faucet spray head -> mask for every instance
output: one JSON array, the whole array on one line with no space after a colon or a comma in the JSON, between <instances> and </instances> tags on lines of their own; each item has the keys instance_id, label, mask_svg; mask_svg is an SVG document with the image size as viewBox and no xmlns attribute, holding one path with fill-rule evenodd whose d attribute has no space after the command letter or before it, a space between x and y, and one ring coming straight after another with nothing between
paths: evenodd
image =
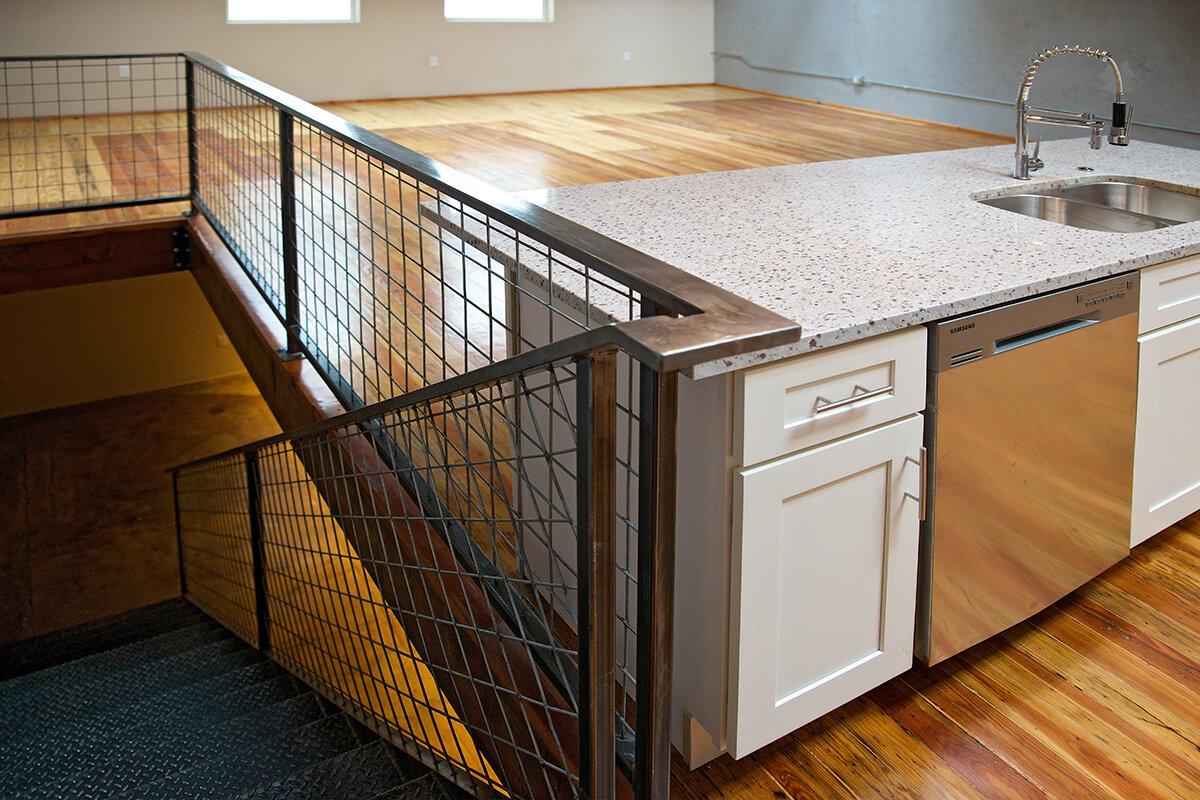
<instances>
[{"instance_id":1,"label":"faucet spray head","mask_svg":"<svg viewBox=\"0 0 1200 800\"><path fill-rule=\"evenodd\" d=\"M1124 99L1123 93L1118 92L1112 107L1112 119L1108 135L1109 144L1120 146L1125 146L1129 144L1128 129L1131 111Z\"/></svg>"}]
</instances>

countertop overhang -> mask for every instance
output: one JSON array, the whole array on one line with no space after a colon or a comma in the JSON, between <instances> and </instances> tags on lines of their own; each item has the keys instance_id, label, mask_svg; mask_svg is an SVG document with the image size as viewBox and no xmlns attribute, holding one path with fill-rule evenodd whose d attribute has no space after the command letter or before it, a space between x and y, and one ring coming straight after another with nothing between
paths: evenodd
<instances>
[{"instance_id":1,"label":"countertop overhang","mask_svg":"<svg viewBox=\"0 0 1200 800\"><path fill-rule=\"evenodd\" d=\"M690 372L699 379L936 320L1190 255L1200 253L1200 222L1137 233L1107 233L1074 228L983 205L974 198L1123 175L1200 188L1200 151L1141 142L1091 152L1079 139L1044 142L1040 151L1048 166L1028 182L1011 178L1012 146L1001 146L711 173L524 192L521 197L646 253L800 324L805 334L800 342L698 365Z\"/></svg>"}]
</instances>

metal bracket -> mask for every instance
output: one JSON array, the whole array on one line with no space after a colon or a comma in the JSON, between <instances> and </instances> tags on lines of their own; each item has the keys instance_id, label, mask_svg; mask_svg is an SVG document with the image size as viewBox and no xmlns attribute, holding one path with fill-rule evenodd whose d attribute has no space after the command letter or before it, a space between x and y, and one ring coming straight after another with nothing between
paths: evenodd
<instances>
[{"instance_id":1,"label":"metal bracket","mask_svg":"<svg viewBox=\"0 0 1200 800\"><path fill-rule=\"evenodd\" d=\"M281 361L288 362L304 358L304 353L297 351L290 351L287 347L276 348L276 352Z\"/></svg>"},{"instance_id":2,"label":"metal bracket","mask_svg":"<svg viewBox=\"0 0 1200 800\"><path fill-rule=\"evenodd\" d=\"M181 270L190 269L190 241L187 227L182 225L172 230L172 250L174 267Z\"/></svg>"}]
</instances>

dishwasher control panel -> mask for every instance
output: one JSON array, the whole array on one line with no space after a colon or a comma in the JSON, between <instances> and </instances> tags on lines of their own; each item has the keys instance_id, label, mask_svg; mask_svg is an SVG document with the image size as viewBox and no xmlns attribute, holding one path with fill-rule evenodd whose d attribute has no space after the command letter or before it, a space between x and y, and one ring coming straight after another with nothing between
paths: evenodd
<instances>
[{"instance_id":1,"label":"dishwasher control panel","mask_svg":"<svg viewBox=\"0 0 1200 800\"><path fill-rule=\"evenodd\" d=\"M1036 296L1006 305L941 321L931 325L929 368L939 372L958 367L1136 311L1138 307L1138 276L1135 272Z\"/></svg>"}]
</instances>

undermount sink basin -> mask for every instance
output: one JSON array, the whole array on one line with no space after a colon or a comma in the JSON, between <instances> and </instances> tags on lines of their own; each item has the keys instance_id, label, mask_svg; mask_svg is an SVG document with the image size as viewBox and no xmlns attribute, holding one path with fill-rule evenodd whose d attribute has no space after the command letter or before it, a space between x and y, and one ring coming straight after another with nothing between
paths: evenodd
<instances>
[{"instance_id":1,"label":"undermount sink basin","mask_svg":"<svg viewBox=\"0 0 1200 800\"><path fill-rule=\"evenodd\" d=\"M1107 179L1059 188L978 200L983 204L1031 217L1090 230L1124 233L1142 232L1200 220L1200 196L1155 185L1135 179Z\"/></svg>"},{"instance_id":2,"label":"undermount sink basin","mask_svg":"<svg viewBox=\"0 0 1200 800\"><path fill-rule=\"evenodd\" d=\"M1179 223L1200 220L1200 197L1145 184L1112 180L1066 187L1058 190L1058 194L1064 197Z\"/></svg>"},{"instance_id":3,"label":"undermount sink basin","mask_svg":"<svg viewBox=\"0 0 1200 800\"><path fill-rule=\"evenodd\" d=\"M1139 232L1159 229L1172 224L1152 218L1048 194L1018 194L980 200L984 204L1032 217L1084 229L1123 233Z\"/></svg>"}]
</instances>

